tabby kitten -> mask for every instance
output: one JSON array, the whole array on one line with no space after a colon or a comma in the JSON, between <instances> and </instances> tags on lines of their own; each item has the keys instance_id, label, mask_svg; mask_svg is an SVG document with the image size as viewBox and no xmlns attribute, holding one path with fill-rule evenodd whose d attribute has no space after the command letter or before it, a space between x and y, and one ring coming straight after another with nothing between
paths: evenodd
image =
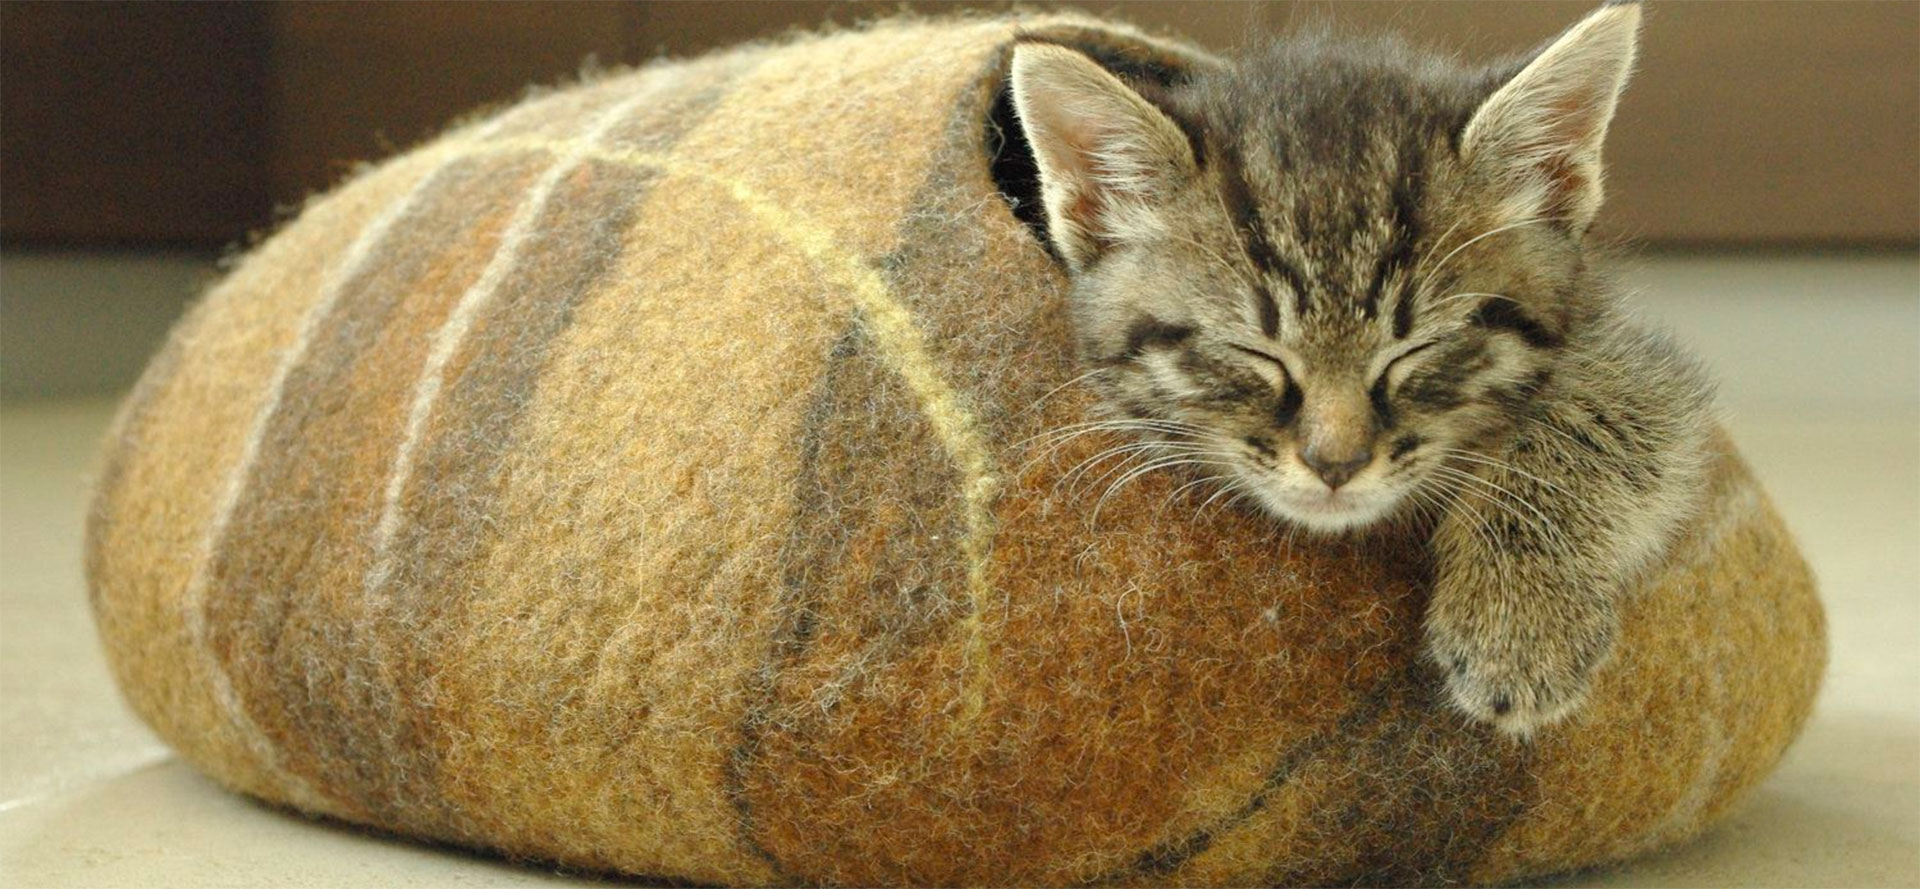
<instances>
[{"instance_id":1,"label":"tabby kitten","mask_svg":"<svg viewBox=\"0 0 1920 889\"><path fill-rule=\"evenodd\" d=\"M1467 715L1522 737L1576 709L1619 629L1618 603L1636 573L1653 563L1696 504L1711 423L1710 385L1672 343L1623 319L1584 237L1602 199L1601 144L1635 54L1640 7L1624 3L1603 7L1521 62L1473 70L1390 41L1288 40L1165 86L1127 82L1069 47L1026 41L1013 52L1013 103L1037 163L1048 238L1072 274L1071 307L1079 349L1105 405L1165 455L1226 465L1222 481L1284 521L1324 532L1363 529L1408 512L1430 511L1437 576L1425 623L1425 650L1444 675L1450 701Z\"/></svg>"}]
</instances>

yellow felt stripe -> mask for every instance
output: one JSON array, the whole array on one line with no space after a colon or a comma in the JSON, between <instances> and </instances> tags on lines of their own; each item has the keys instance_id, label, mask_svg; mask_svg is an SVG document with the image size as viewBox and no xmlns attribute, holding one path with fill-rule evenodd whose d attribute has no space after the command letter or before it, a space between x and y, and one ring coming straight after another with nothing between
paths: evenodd
<instances>
[{"instance_id":1,"label":"yellow felt stripe","mask_svg":"<svg viewBox=\"0 0 1920 889\"><path fill-rule=\"evenodd\" d=\"M989 670L983 618L992 587L989 559L995 527L992 505L1001 485L991 454L964 397L942 376L923 333L910 311L866 261L838 245L831 227L777 202L736 177L663 154L557 140L507 139L494 141L450 142L442 149L461 156L500 152L540 151L659 171L716 185L767 227L768 231L795 248L848 289L882 358L906 383L960 474L966 533L959 547L966 564L970 612L959 622L967 680L959 701L959 725L969 722L984 709Z\"/></svg>"}]
</instances>

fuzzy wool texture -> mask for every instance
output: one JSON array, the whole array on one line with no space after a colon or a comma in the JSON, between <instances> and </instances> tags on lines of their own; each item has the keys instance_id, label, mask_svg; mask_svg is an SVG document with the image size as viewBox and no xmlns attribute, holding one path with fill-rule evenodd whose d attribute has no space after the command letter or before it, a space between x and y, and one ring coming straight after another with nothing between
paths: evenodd
<instances>
[{"instance_id":1,"label":"fuzzy wool texture","mask_svg":"<svg viewBox=\"0 0 1920 889\"><path fill-rule=\"evenodd\" d=\"M1070 471L1118 438L1086 435L1050 451L1046 433L1087 419L1095 397L1076 383L1062 272L998 193L986 157L988 118L1020 33L1178 69L1199 53L1098 19L1050 16L894 21L651 66L534 97L355 177L251 253L181 323L116 422L87 534L90 588L109 659L132 707L191 762L231 788L302 812L565 866L718 884L1191 885L1502 882L1623 859L1699 833L1768 773L1807 715L1825 662L1824 622L1807 567L1729 441L1719 439L1698 518L1631 598L1618 648L1579 715L1519 744L1454 714L1419 649L1429 556L1414 537L1299 538L1252 511L1200 507L1209 493L1174 475L1143 475L1092 511L1106 484Z\"/></svg>"}]
</instances>

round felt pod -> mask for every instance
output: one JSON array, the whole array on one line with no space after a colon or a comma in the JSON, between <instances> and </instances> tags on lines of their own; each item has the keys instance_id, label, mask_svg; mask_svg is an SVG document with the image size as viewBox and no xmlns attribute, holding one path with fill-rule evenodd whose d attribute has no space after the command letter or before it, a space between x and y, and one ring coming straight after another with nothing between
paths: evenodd
<instances>
[{"instance_id":1,"label":"round felt pod","mask_svg":"<svg viewBox=\"0 0 1920 889\"><path fill-rule=\"evenodd\" d=\"M1808 573L1766 497L1723 437L1694 522L1630 597L1617 649L1578 715L1517 743L1450 710L1419 645L1430 567L1418 538L1291 539L1266 516L1212 504L1175 474L1147 473L1116 489L1080 464L1123 437L1056 434L1091 416L1067 330L1064 274L1035 233L1031 176L1003 96L1012 45L1033 34L1075 47L1131 78L1174 80L1210 59L1199 51L1097 19L1049 16L895 21L663 63L538 95L357 175L245 257L188 315L128 401L112 434L88 531L89 582L107 654L133 708L192 763L234 790L295 809L417 837L576 867L717 884L982 885L1498 882L1621 859L1700 832L1769 771L1806 717L1824 662L1823 617Z\"/></svg>"}]
</instances>

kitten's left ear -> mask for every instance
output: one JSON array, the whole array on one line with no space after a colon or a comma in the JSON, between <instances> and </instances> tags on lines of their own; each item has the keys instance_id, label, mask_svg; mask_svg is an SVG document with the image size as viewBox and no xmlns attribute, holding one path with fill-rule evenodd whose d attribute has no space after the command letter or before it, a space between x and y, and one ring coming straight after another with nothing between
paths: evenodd
<instances>
[{"instance_id":1,"label":"kitten's left ear","mask_svg":"<svg viewBox=\"0 0 1920 889\"><path fill-rule=\"evenodd\" d=\"M1601 150L1606 132L1635 59L1641 11L1636 1L1604 5L1556 39L1481 105L1462 134L1462 153L1469 163L1496 180L1511 215L1552 217L1577 234L1585 232L1603 200Z\"/></svg>"},{"instance_id":2,"label":"kitten's left ear","mask_svg":"<svg viewBox=\"0 0 1920 889\"><path fill-rule=\"evenodd\" d=\"M1079 52L1052 44L1030 43L1015 47L1011 65L1011 87L1015 108L1035 155L1051 241L1071 269L1085 268L1104 248L1153 235L1163 227L1158 208L1172 189L1196 170L1196 160L1185 134L1173 120L1121 80Z\"/></svg>"}]
</instances>

